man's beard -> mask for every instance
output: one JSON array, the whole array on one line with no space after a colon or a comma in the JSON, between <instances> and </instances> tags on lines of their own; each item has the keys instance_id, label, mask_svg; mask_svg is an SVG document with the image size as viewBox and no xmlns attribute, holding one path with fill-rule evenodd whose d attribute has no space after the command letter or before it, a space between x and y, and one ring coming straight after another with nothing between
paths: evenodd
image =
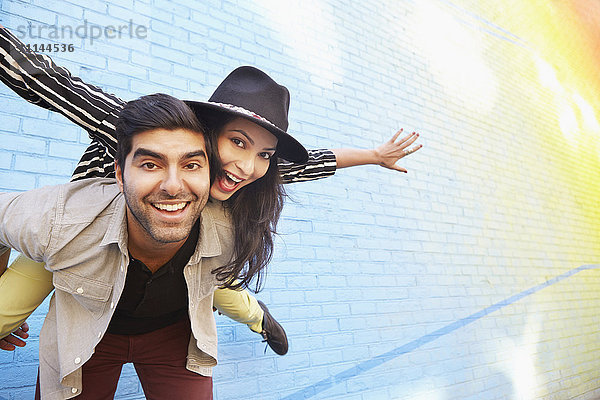
<instances>
[{"instance_id":1,"label":"man's beard","mask_svg":"<svg viewBox=\"0 0 600 400\"><path fill-rule=\"evenodd\" d=\"M207 201L208 197L208 193L200 201L197 195L190 193L185 193L174 196L170 196L164 193L152 193L143 197L142 199L137 199L132 196L125 181L123 181L123 193L128 207L132 215L138 223L151 238L158 243L164 244L180 242L188 237L194 224L200 216L201 212ZM188 202L187 207L195 208L187 210L188 214L188 218L178 223L170 223L158 220L153 214L153 202L170 201Z\"/></svg>"}]
</instances>

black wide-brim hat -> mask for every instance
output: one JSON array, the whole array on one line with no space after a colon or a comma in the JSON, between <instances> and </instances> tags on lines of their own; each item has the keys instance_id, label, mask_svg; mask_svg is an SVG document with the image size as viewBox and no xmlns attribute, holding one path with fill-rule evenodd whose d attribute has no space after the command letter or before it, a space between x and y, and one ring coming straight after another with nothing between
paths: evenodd
<instances>
[{"instance_id":1,"label":"black wide-brim hat","mask_svg":"<svg viewBox=\"0 0 600 400\"><path fill-rule=\"evenodd\" d=\"M266 129L278 138L276 150L277 157L300 163L306 162L308 158L307 150L287 132L290 95L286 87L278 84L264 72L251 66L242 66L231 72L216 89L207 102L191 101L184 101L196 114L201 121L213 120L220 113L241 117L249 120Z\"/></svg>"}]
</instances>

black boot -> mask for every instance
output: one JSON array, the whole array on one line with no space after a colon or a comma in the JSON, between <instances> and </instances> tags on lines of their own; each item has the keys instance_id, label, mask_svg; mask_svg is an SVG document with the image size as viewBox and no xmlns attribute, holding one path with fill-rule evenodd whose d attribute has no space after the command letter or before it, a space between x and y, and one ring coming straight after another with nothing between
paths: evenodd
<instances>
[{"instance_id":1,"label":"black boot","mask_svg":"<svg viewBox=\"0 0 600 400\"><path fill-rule=\"evenodd\" d=\"M263 309L264 313L262 324L263 331L260 333L271 349L276 353L280 355L285 355L288 350L288 343L286 334L283 328L274 318L270 313L266 305L262 301L258 300L259 305Z\"/></svg>"}]
</instances>

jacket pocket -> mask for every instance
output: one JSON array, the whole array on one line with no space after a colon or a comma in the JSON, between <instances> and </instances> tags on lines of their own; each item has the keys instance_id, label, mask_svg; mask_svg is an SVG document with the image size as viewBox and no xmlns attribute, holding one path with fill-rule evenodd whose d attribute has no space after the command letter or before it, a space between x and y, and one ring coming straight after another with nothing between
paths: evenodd
<instances>
[{"instance_id":1,"label":"jacket pocket","mask_svg":"<svg viewBox=\"0 0 600 400\"><path fill-rule=\"evenodd\" d=\"M63 270L53 272L53 283L56 289L70 294L81 306L92 314L96 319L100 318L106 309L107 304L112 292L112 285L75 274Z\"/></svg>"}]
</instances>

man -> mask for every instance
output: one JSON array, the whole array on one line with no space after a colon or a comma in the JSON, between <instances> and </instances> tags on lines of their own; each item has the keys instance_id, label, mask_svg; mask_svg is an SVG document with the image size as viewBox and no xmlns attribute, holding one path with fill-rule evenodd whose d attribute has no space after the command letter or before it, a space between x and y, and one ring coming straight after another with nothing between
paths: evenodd
<instances>
[{"instance_id":1,"label":"man","mask_svg":"<svg viewBox=\"0 0 600 400\"><path fill-rule=\"evenodd\" d=\"M55 291L40 337L40 365L38 398L50 399L83 398L110 398L114 393L123 362L134 362L147 398L212 399L211 369L216 363L216 328L212 310L213 291L219 284L211 271L231 260L232 228L219 202L207 203L210 185L209 159L212 151L194 114L184 103L167 95L150 95L129 103L124 109L117 127L118 139L116 182L112 179L94 178L27 192L0 194L0 254L9 246L46 265L52 272ZM139 276L139 263L154 273L146 280ZM114 319L115 307L129 312Z\"/></svg>"}]
</instances>

